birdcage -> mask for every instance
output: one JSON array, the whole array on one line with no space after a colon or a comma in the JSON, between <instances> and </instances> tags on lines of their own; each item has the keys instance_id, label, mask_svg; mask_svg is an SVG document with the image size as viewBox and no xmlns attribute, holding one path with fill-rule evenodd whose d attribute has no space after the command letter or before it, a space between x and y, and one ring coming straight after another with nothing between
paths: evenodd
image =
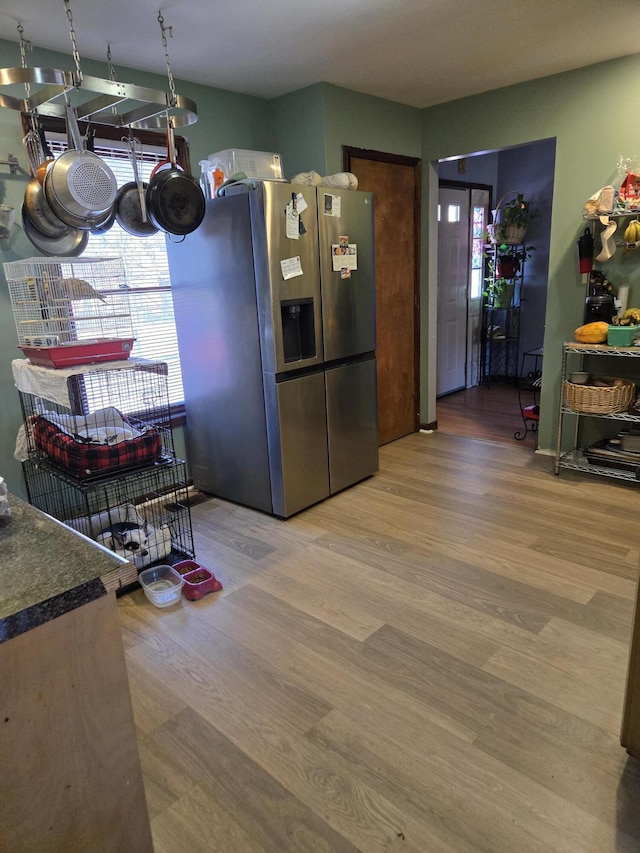
<instances>
[{"instance_id":1,"label":"birdcage","mask_svg":"<svg viewBox=\"0 0 640 853\"><path fill-rule=\"evenodd\" d=\"M134 339L125 269L122 258L57 258L47 257L3 263L12 306L19 346L33 364L55 368L79 364L126 359L130 354Z\"/></svg>"}]
</instances>

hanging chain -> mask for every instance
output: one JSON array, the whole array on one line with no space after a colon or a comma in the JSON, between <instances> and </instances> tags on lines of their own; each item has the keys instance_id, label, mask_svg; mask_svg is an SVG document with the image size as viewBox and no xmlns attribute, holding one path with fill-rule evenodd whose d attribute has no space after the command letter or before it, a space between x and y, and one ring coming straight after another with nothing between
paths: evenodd
<instances>
[{"instance_id":1,"label":"hanging chain","mask_svg":"<svg viewBox=\"0 0 640 853\"><path fill-rule=\"evenodd\" d=\"M32 50L32 42L24 38L24 29L20 21L17 26L17 28L19 35L20 45L21 67L27 69L26 54L26 50ZM34 111L30 108L29 113L32 132L37 132L36 120L35 118ZM31 95L31 89L29 81L24 83L25 88L26 102L29 102Z\"/></svg>"},{"instance_id":2,"label":"hanging chain","mask_svg":"<svg viewBox=\"0 0 640 853\"><path fill-rule=\"evenodd\" d=\"M114 67L112 61L112 56L111 52L110 43L108 43L107 50L107 58L108 72L109 80L113 82L117 82L117 79Z\"/></svg>"},{"instance_id":3,"label":"hanging chain","mask_svg":"<svg viewBox=\"0 0 640 853\"><path fill-rule=\"evenodd\" d=\"M175 107L177 103L177 99L173 76L170 64L166 34L168 31L169 37L173 37L172 26L165 27L163 17L161 11L158 12L158 21L160 25L164 50L170 94L169 107Z\"/></svg>"},{"instance_id":4,"label":"hanging chain","mask_svg":"<svg viewBox=\"0 0 640 853\"><path fill-rule=\"evenodd\" d=\"M27 67L26 58L26 50L32 50L32 42L24 38L24 29L20 21L17 26L17 28L19 35L20 46L21 64L22 69Z\"/></svg>"},{"instance_id":5,"label":"hanging chain","mask_svg":"<svg viewBox=\"0 0 640 853\"><path fill-rule=\"evenodd\" d=\"M83 77L80 67L80 59L77 44L76 34L73 25L73 20L71 10L69 4L69 0L64 0L64 4L68 21L69 22L70 34L72 45L72 53L76 68L77 82L78 86L82 81Z\"/></svg>"},{"instance_id":6,"label":"hanging chain","mask_svg":"<svg viewBox=\"0 0 640 853\"><path fill-rule=\"evenodd\" d=\"M23 69L27 68L26 57L26 51L32 49L32 43L28 40L24 38L24 29L20 21L17 26L17 28L19 35L19 41L21 61L21 66ZM25 88L27 101L30 97L30 84L25 81Z\"/></svg>"}]
</instances>

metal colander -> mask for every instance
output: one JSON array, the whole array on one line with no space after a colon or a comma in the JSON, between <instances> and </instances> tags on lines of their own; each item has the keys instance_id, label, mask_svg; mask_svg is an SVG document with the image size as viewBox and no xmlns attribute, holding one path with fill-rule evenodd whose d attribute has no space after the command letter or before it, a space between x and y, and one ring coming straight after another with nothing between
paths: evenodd
<instances>
[{"instance_id":1,"label":"metal colander","mask_svg":"<svg viewBox=\"0 0 640 853\"><path fill-rule=\"evenodd\" d=\"M77 157L69 167L67 174L67 184L69 192L74 200L84 208L93 211L103 211L107 209L114 203L117 192L117 182L113 173L104 162L89 152L84 152L90 155Z\"/></svg>"}]
</instances>

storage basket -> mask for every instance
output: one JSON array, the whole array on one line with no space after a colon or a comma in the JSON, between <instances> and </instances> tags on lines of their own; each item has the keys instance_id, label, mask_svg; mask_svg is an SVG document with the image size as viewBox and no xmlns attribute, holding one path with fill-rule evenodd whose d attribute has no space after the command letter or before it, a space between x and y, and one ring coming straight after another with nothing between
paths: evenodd
<instances>
[{"instance_id":1,"label":"storage basket","mask_svg":"<svg viewBox=\"0 0 640 853\"><path fill-rule=\"evenodd\" d=\"M565 400L568 407L576 412L596 414L609 414L626 410L633 399L636 384L628 380L621 380L621 384L610 386L594 386L564 382L564 388Z\"/></svg>"},{"instance_id":2,"label":"storage basket","mask_svg":"<svg viewBox=\"0 0 640 853\"><path fill-rule=\"evenodd\" d=\"M526 235L527 225L505 225L501 220L502 206L508 196L515 195L516 197L520 194L516 191L509 191L501 197L492 213L493 222L487 226L489 241L493 244L518 244L523 243Z\"/></svg>"}]
</instances>

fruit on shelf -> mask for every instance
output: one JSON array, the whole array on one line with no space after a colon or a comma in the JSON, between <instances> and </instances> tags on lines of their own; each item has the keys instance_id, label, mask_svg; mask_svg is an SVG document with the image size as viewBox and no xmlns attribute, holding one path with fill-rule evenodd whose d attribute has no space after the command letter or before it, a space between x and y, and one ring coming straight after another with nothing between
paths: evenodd
<instances>
[{"instance_id":1,"label":"fruit on shelf","mask_svg":"<svg viewBox=\"0 0 640 853\"><path fill-rule=\"evenodd\" d=\"M608 336L608 324L602 321L598 321L585 324L577 328L574 333L575 340L580 343L606 343Z\"/></svg>"},{"instance_id":2,"label":"fruit on shelf","mask_svg":"<svg viewBox=\"0 0 640 853\"><path fill-rule=\"evenodd\" d=\"M637 219L633 219L627 226L623 234L623 238L625 245L624 247L626 251L635 251L640 245L640 221Z\"/></svg>"}]
</instances>

